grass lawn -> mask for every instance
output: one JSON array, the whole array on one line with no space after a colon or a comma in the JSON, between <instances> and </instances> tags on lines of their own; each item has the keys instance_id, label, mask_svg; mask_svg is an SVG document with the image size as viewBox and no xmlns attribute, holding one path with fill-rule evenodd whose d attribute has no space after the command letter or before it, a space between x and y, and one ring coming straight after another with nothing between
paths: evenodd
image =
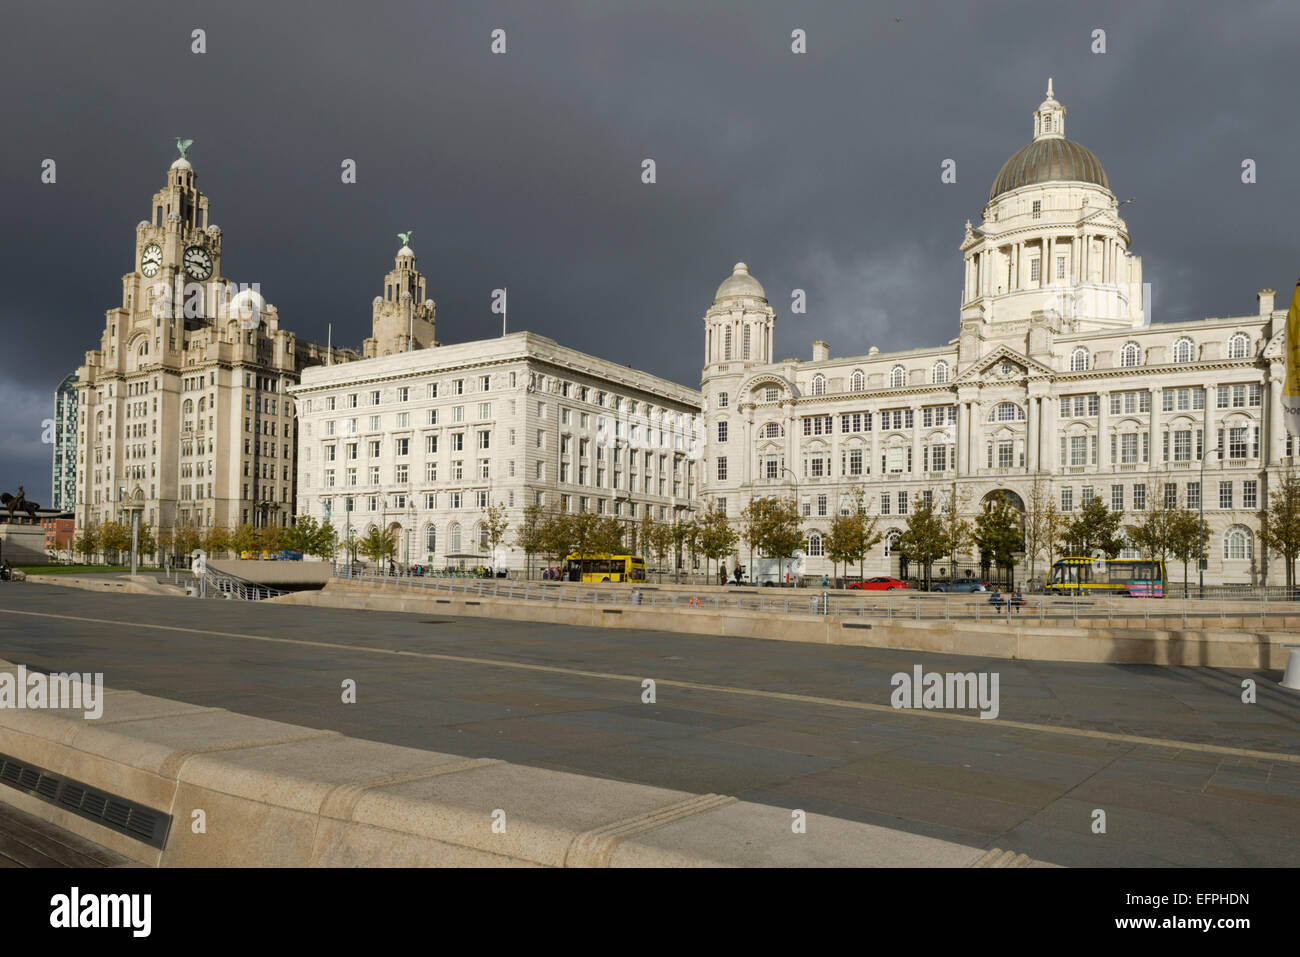
<instances>
[{"instance_id":1,"label":"grass lawn","mask_svg":"<svg viewBox=\"0 0 1300 957\"><path fill-rule=\"evenodd\" d=\"M28 574L44 575L57 574L92 574L130 572L130 565L20 565L16 567ZM159 572L160 568L140 566L138 572Z\"/></svg>"}]
</instances>

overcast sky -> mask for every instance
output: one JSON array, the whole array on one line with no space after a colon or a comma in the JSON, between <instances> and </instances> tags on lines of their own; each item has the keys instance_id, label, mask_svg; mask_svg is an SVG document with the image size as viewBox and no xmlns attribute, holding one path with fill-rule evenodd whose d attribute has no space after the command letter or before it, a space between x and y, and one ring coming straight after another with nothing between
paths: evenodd
<instances>
[{"instance_id":1,"label":"overcast sky","mask_svg":"<svg viewBox=\"0 0 1300 957\"><path fill-rule=\"evenodd\" d=\"M966 218L976 222L1002 162L1027 142L1049 76L1068 111L1066 133L1099 156L1124 210L1160 322L1254 313L1256 290L1272 286L1286 302L1300 267L1293 227L1300 204L1299 3L1276 2L997 3L539 0L442 3L425 1L6 3L0 24L0 200L4 240L0 266L0 490L25 483L29 496L49 504L50 448L40 443L54 388L98 343L106 310L120 304L120 276L133 269L134 231L164 182L178 136L195 140L190 157L224 238L223 273L237 282L257 282L286 327L303 337L358 347L370 329L370 304L407 228L437 308L437 336L444 344L499 334L490 291L507 286L512 326L694 386L700 381L703 312L738 259L765 285L777 314L776 355L809 358L812 340L826 338L834 356L939 344L956 335L963 266L958 248ZM789 315L791 289L807 289L808 314ZM507 53L490 53L492 29L506 30ZM340 182L342 160L357 161L357 184ZM791 53L793 29L807 31L807 54ZM1241 183L1241 162L1256 160L1258 183ZM57 183L41 184L41 162L57 161ZM956 160L957 183L941 184L941 163ZM191 53L193 29L206 30L206 54ZM657 183L641 183L643 159L655 159ZM1106 53L1091 52L1096 28L1105 30Z\"/></svg>"}]
</instances>

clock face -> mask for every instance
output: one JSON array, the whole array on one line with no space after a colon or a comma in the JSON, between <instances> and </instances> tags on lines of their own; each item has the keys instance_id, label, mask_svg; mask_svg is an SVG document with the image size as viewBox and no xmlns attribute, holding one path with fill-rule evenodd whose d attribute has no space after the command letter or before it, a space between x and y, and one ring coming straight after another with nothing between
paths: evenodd
<instances>
[{"instance_id":1,"label":"clock face","mask_svg":"<svg viewBox=\"0 0 1300 957\"><path fill-rule=\"evenodd\" d=\"M150 244L142 251L140 266L142 274L147 277L154 277L158 272L162 263L162 252L158 244Z\"/></svg>"},{"instance_id":2,"label":"clock face","mask_svg":"<svg viewBox=\"0 0 1300 957\"><path fill-rule=\"evenodd\" d=\"M186 249L183 256L183 263L188 275L197 280L206 280L212 273L212 259L202 247L192 246Z\"/></svg>"}]
</instances>

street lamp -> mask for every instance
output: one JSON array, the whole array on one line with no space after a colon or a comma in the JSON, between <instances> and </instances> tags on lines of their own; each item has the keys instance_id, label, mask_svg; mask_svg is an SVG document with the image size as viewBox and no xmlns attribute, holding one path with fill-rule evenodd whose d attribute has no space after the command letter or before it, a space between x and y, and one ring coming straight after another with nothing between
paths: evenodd
<instances>
[{"instance_id":1,"label":"street lamp","mask_svg":"<svg viewBox=\"0 0 1300 957\"><path fill-rule=\"evenodd\" d=\"M798 480L797 475L792 469L787 466L782 466L783 473L789 473L793 479L794 495L794 501L796 508L796 513L797 517L802 517L800 514L800 506L798 490ZM778 585L785 584L781 581L782 575L782 569L780 560L779 559L778 578Z\"/></svg>"}]
</instances>

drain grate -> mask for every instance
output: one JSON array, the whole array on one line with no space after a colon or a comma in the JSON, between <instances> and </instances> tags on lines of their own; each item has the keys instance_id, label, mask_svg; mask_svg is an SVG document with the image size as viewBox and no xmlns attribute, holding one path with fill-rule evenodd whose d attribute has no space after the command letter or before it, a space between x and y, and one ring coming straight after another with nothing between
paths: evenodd
<instances>
[{"instance_id":1,"label":"drain grate","mask_svg":"<svg viewBox=\"0 0 1300 957\"><path fill-rule=\"evenodd\" d=\"M94 788L80 782L60 776L0 753L0 783L30 793L43 800L156 848L164 848L171 822L170 815Z\"/></svg>"}]
</instances>

